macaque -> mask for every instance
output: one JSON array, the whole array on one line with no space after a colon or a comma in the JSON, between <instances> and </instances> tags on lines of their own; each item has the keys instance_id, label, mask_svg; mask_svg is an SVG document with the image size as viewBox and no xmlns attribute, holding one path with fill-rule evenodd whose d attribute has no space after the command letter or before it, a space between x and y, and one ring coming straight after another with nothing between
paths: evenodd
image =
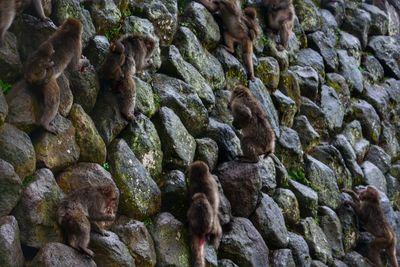
<instances>
[{"instance_id":1,"label":"macaque","mask_svg":"<svg viewBox=\"0 0 400 267\"><path fill-rule=\"evenodd\" d=\"M396 257L396 237L395 233L391 228L384 216L380 201L378 190L372 186L367 186L365 189L361 190L357 193L348 189L343 189L342 191L347 193L352 197L352 201L347 201L344 203L351 206L354 210L356 215L362 223L365 230L374 236L374 239L371 244L370 250L368 254L368 258L374 266L380 267L384 267L380 255L381 250L385 250L389 258L389 261L392 267L398 267L398 263Z\"/></svg>"},{"instance_id":2,"label":"macaque","mask_svg":"<svg viewBox=\"0 0 400 267\"><path fill-rule=\"evenodd\" d=\"M259 33L259 27L256 18L257 14L255 9L250 7L246 8L242 11L239 0L197 0L201 3L212 13L218 12L223 22L223 33L225 44L224 48L230 53L234 53L235 49L235 44L241 44L243 51L243 56L248 72L249 79L253 81L255 80L252 56L253 54L253 44Z\"/></svg>"},{"instance_id":3,"label":"macaque","mask_svg":"<svg viewBox=\"0 0 400 267\"><path fill-rule=\"evenodd\" d=\"M27 83L31 85L43 84L48 83L53 74L53 69L54 63L52 60L53 54L54 56L55 51L51 43L43 43L30 57L27 61L25 65L24 78Z\"/></svg>"},{"instance_id":4,"label":"macaque","mask_svg":"<svg viewBox=\"0 0 400 267\"><path fill-rule=\"evenodd\" d=\"M266 116L265 112L255 97L251 93L249 89L240 85L234 88L231 97L228 107L231 111L233 116L233 120L232 124L235 128L240 129L242 134L241 139L241 147L244 154L238 158L244 162L251 162L255 163L259 161L259 155L267 156L272 153L274 153L275 147L275 134Z\"/></svg>"},{"instance_id":5,"label":"macaque","mask_svg":"<svg viewBox=\"0 0 400 267\"><path fill-rule=\"evenodd\" d=\"M108 233L102 229L99 222L112 221L115 219L115 214L110 213L110 210L114 209L118 204L118 194L110 184L106 186L85 187L72 192L63 200L58 209L57 214L57 220L60 226L62 227L66 234L68 245L92 257L95 255L88 247L90 240L90 231L92 230L108 237Z\"/></svg>"},{"instance_id":6,"label":"macaque","mask_svg":"<svg viewBox=\"0 0 400 267\"><path fill-rule=\"evenodd\" d=\"M191 198L191 205L187 214L192 244L192 249L194 256L196 267L205 267L204 251L204 247L207 237L216 250L218 249L220 241L222 235L222 231L219 219L219 195L217 183L210 173L207 165L201 161L196 161L189 166L188 170L189 182L189 190Z\"/></svg>"},{"instance_id":7,"label":"macaque","mask_svg":"<svg viewBox=\"0 0 400 267\"><path fill-rule=\"evenodd\" d=\"M292 0L263 0L263 3L266 7L268 12L267 17L268 27L274 32L279 34L280 38L280 44L277 45L277 50L281 51L288 48L289 37L293 29L295 13L295 10L293 5Z\"/></svg>"},{"instance_id":8,"label":"macaque","mask_svg":"<svg viewBox=\"0 0 400 267\"><path fill-rule=\"evenodd\" d=\"M127 34L122 36L112 43L110 47L110 51L102 67L101 71L105 78L111 82L114 89L117 91L121 107L120 109L123 116L130 121L136 117L134 113L136 98L136 86L133 77L136 73L144 70L152 64L151 58L155 45L155 41L148 37L135 36L131 34Z\"/></svg>"},{"instance_id":9,"label":"macaque","mask_svg":"<svg viewBox=\"0 0 400 267\"><path fill-rule=\"evenodd\" d=\"M17 13L21 12L25 9L33 5L34 8L38 15L40 19L45 20L49 20L49 18L45 16L41 0L1 0L0 3L0 47L4 41L5 34L11 25Z\"/></svg>"},{"instance_id":10,"label":"macaque","mask_svg":"<svg viewBox=\"0 0 400 267\"><path fill-rule=\"evenodd\" d=\"M44 62L51 66L51 71L46 70L45 79L45 83L41 87L42 94L44 98L43 105L44 103L43 112L39 123L48 131L56 134L58 131L55 126L51 124L57 113L60 102L60 89L56 80L64 71L68 66L76 70L81 70L81 68L89 64L88 63L87 59L82 59L81 53L82 47L81 37L83 28L81 22L75 19L70 18L65 21L47 40L40 45L39 50L33 58L29 61L28 65L33 67L38 66ZM54 52L51 56L51 60L49 60L45 52L43 53L39 51L44 47L53 47ZM39 58L39 54L44 54L45 58ZM27 76L31 75L28 70Z\"/></svg>"}]
</instances>

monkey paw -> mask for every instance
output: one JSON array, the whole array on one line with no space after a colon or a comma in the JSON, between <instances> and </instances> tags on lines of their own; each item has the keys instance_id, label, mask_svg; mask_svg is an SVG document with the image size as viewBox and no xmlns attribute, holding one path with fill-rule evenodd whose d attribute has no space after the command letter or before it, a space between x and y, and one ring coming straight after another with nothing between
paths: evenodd
<instances>
[{"instance_id":1,"label":"monkey paw","mask_svg":"<svg viewBox=\"0 0 400 267\"><path fill-rule=\"evenodd\" d=\"M50 125L45 125L43 126L45 130L53 134L57 135L59 132L58 128L56 126L49 124Z\"/></svg>"},{"instance_id":2,"label":"monkey paw","mask_svg":"<svg viewBox=\"0 0 400 267\"><path fill-rule=\"evenodd\" d=\"M280 44L279 43L276 47L278 51L282 51L285 50L284 46Z\"/></svg>"}]
</instances>

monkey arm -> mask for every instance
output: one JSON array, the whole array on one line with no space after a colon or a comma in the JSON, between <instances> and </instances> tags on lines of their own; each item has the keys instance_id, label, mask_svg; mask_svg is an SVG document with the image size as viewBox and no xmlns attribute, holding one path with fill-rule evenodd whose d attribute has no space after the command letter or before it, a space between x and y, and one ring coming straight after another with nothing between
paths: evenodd
<instances>
[{"instance_id":1,"label":"monkey arm","mask_svg":"<svg viewBox=\"0 0 400 267\"><path fill-rule=\"evenodd\" d=\"M232 123L235 128L239 129L243 128L244 125L248 124L252 117L252 115L251 111L248 107L243 104L238 104L234 103L232 108L233 112L233 115L234 119Z\"/></svg>"},{"instance_id":2,"label":"monkey arm","mask_svg":"<svg viewBox=\"0 0 400 267\"><path fill-rule=\"evenodd\" d=\"M41 18L43 20L50 20L49 18L45 16L44 11L43 9L41 0L33 0L33 4L36 11L40 19Z\"/></svg>"},{"instance_id":3,"label":"monkey arm","mask_svg":"<svg viewBox=\"0 0 400 267\"><path fill-rule=\"evenodd\" d=\"M348 194L352 197L353 201L354 201L359 204L360 202L360 200L358 194L356 193L352 190L344 188L343 190L342 188L342 192L344 192Z\"/></svg>"},{"instance_id":4,"label":"monkey arm","mask_svg":"<svg viewBox=\"0 0 400 267\"><path fill-rule=\"evenodd\" d=\"M212 13L213 13L219 10L219 5L215 2L217 1L211 0L195 0L200 3L204 6L206 7L206 9Z\"/></svg>"},{"instance_id":5,"label":"monkey arm","mask_svg":"<svg viewBox=\"0 0 400 267\"><path fill-rule=\"evenodd\" d=\"M113 221L115 219L115 215L113 214L98 212L94 212L92 210L88 217L90 221Z\"/></svg>"}]
</instances>

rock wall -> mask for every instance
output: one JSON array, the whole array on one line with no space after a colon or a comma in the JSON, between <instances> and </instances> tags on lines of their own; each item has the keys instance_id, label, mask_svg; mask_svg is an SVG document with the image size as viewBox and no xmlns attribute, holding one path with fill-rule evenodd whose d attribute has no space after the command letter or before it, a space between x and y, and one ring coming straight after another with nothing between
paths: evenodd
<instances>
[{"instance_id":1,"label":"rock wall","mask_svg":"<svg viewBox=\"0 0 400 267\"><path fill-rule=\"evenodd\" d=\"M43 0L45 11L53 22L44 22L26 13L17 16L0 51L0 85L6 93L0 92L0 266L73 266L192 266L186 219L188 203L185 169L194 160L204 160L219 180L221 201L221 221L224 231L219 251L206 247L207 266L369 266L365 258L369 236L361 231L351 209L342 205L347 196L339 189L372 184L381 191L381 200L386 218L400 240L400 4L398 0L385 1L387 12L360 0L294 0L297 16L288 51L278 51L275 46L276 37L266 31L265 12L256 1L242 1L257 8L259 22L264 32L255 44L254 64L257 80L249 83L239 50L233 55L222 48L222 34L218 19L197 2L170 0L105 0L89 1L67 0ZM58 80L61 90L61 105L54 123L61 132L56 135L46 132L35 124L41 113L41 97L21 82L23 61L68 17L78 18L84 24L83 53L92 63L84 72L66 71ZM109 231L109 237L92 234L90 247L96 254L92 260L65 245L63 233L55 221L55 209L65 194L79 187L111 183L120 190L119 217ZM157 42L151 69L135 77L137 88L136 120L130 123L121 116L115 94L101 80L98 72L108 51L110 40L124 33L151 35ZM248 86L265 110L277 137L275 156L268 157L255 164L240 163L233 160L241 151L238 131L231 126L232 117L227 107L231 87L238 83ZM400 241L396 252L400 256Z\"/></svg>"}]
</instances>

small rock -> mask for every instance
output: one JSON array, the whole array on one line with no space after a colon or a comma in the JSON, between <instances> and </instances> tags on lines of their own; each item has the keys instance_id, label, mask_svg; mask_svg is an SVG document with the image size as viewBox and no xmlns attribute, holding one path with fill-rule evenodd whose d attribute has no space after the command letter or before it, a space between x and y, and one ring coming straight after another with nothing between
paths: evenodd
<instances>
[{"instance_id":1,"label":"small rock","mask_svg":"<svg viewBox=\"0 0 400 267\"><path fill-rule=\"evenodd\" d=\"M189 208L189 196L184 173L178 170L173 170L163 175L161 182L161 187L162 197L161 195L162 203L161 210L167 212L171 213L174 217L184 222L187 218L187 211Z\"/></svg>"},{"instance_id":2,"label":"small rock","mask_svg":"<svg viewBox=\"0 0 400 267\"><path fill-rule=\"evenodd\" d=\"M3 216L8 215L17 204L20 198L22 191L22 182L19 176L15 172L13 166L4 160L0 159L0 213L0 217Z\"/></svg>"},{"instance_id":3,"label":"small rock","mask_svg":"<svg viewBox=\"0 0 400 267\"><path fill-rule=\"evenodd\" d=\"M292 167L296 167L303 163L303 152L300 140L298 133L294 130L290 128L281 126L281 134L276 145L276 154L281 158L282 162L285 166Z\"/></svg>"},{"instance_id":4,"label":"small rock","mask_svg":"<svg viewBox=\"0 0 400 267\"><path fill-rule=\"evenodd\" d=\"M301 92L301 95L309 98L312 100L316 100L318 94L319 82L319 76L317 71L313 68L309 66L304 67L296 65L296 66L291 67L290 70L294 72L297 77L299 84Z\"/></svg>"},{"instance_id":5,"label":"small rock","mask_svg":"<svg viewBox=\"0 0 400 267\"><path fill-rule=\"evenodd\" d=\"M308 245L302 236L291 232L289 232L289 241L288 248L290 248L291 249L296 266L299 266L310 267L312 259L311 258Z\"/></svg>"},{"instance_id":6,"label":"small rock","mask_svg":"<svg viewBox=\"0 0 400 267\"><path fill-rule=\"evenodd\" d=\"M20 239L19 235L20 235L18 224L17 220L12 216L5 216L0 218L0 265L4 267L20 267L24 266L24 256L21 248Z\"/></svg>"},{"instance_id":7,"label":"small rock","mask_svg":"<svg viewBox=\"0 0 400 267\"><path fill-rule=\"evenodd\" d=\"M289 249L279 249L281 250L277 250L273 251L272 257L271 262L272 260L272 266L281 267L295 267L296 265L292 255L292 251Z\"/></svg>"},{"instance_id":8,"label":"small rock","mask_svg":"<svg viewBox=\"0 0 400 267\"><path fill-rule=\"evenodd\" d=\"M317 133L308 120L306 116L302 115L295 117L293 128L297 133L298 133L302 147L306 153L307 152L309 151L320 142L320 135Z\"/></svg>"},{"instance_id":9,"label":"small rock","mask_svg":"<svg viewBox=\"0 0 400 267\"><path fill-rule=\"evenodd\" d=\"M211 171L216 167L218 160L218 147L217 143L213 140L209 138L204 138L200 139L196 139L196 143L197 143L196 147L195 160L199 160L205 162L208 166Z\"/></svg>"},{"instance_id":10,"label":"small rock","mask_svg":"<svg viewBox=\"0 0 400 267\"><path fill-rule=\"evenodd\" d=\"M293 226L297 224L300 220L300 213L299 204L296 197L292 191L288 189L278 188L278 190L277 188L273 197L275 201L278 205L281 210L284 217L286 223Z\"/></svg>"},{"instance_id":11,"label":"small rock","mask_svg":"<svg viewBox=\"0 0 400 267\"><path fill-rule=\"evenodd\" d=\"M320 224L322 229L325 234L329 244L331 246L333 255L336 258L341 258L344 256L344 252L342 236L342 228L341 223L339 218L334 211L329 208L325 206L319 207Z\"/></svg>"},{"instance_id":12,"label":"small rock","mask_svg":"<svg viewBox=\"0 0 400 267\"><path fill-rule=\"evenodd\" d=\"M373 185L374 186L385 193L387 193L387 187L386 180L384 175L377 166L375 166L372 162L368 161L365 161L361 166L362 169L364 173L364 179L365 179L364 183L369 185Z\"/></svg>"},{"instance_id":13,"label":"small rock","mask_svg":"<svg viewBox=\"0 0 400 267\"><path fill-rule=\"evenodd\" d=\"M389 170L391 166L391 158L381 147L374 145L370 146L370 147L365 159L367 161L369 161L379 168L383 174L386 174Z\"/></svg>"},{"instance_id":14,"label":"small rock","mask_svg":"<svg viewBox=\"0 0 400 267\"><path fill-rule=\"evenodd\" d=\"M309 216L316 217L317 213L318 203L318 196L317 192L316 192L310 188L302 184L290 179L289 182L289 186L290 190L294 193L297 199L300 206L300 212L302 217L307 217Z\"/></svg>"}]
</instances>

